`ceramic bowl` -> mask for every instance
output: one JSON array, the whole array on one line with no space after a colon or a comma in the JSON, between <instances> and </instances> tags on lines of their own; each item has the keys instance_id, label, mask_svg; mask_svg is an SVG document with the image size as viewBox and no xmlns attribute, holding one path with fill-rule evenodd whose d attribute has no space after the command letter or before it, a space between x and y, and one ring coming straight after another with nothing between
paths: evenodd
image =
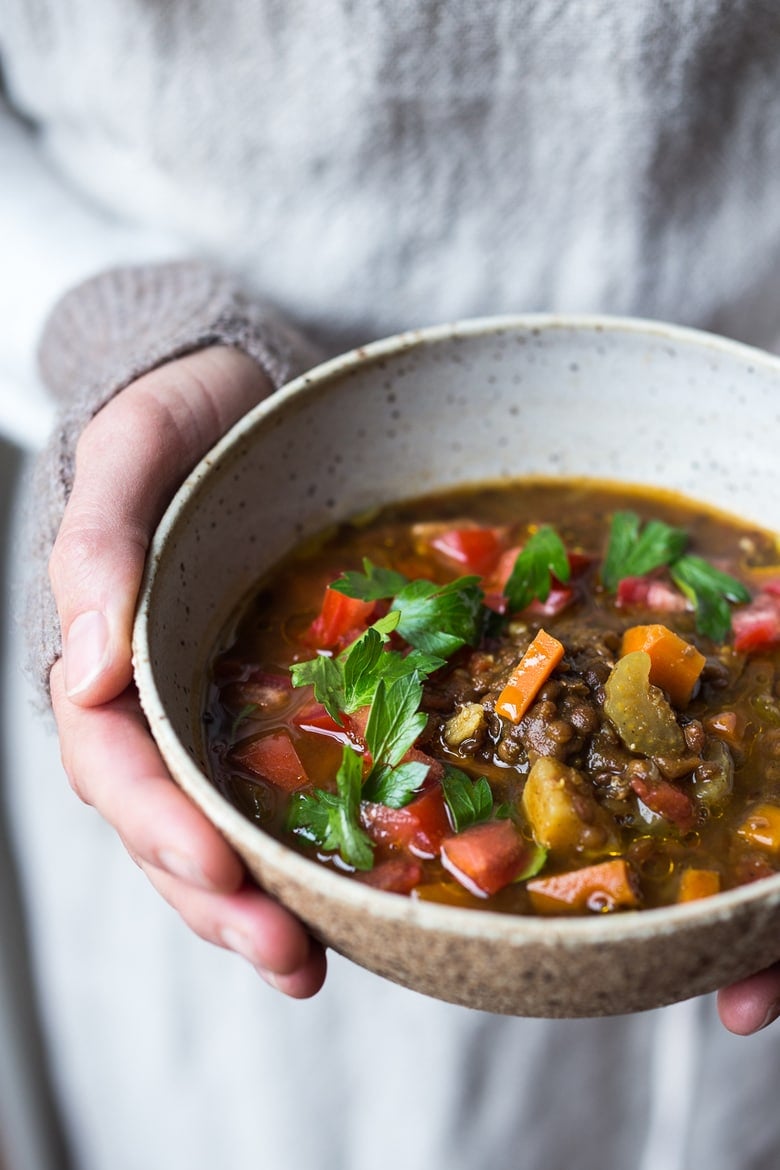
<instances>
[{"instance_id":1,"label":"ceramic bowl","mask_svg":"<svg viewBox=\"0 0 780 1170\"><path fill-rule=\"evenodd\" d=\"M222 797L206 776L201 721L205 666L224 621L263 573L295 544L338 519L387 501L501 476L584 475L667 486L780 530L780 494L777 490L777 438L780 433L780 360L723 339L663 324L621 319L534 316L480 320L400 335L337 358L300 377L244 418L205 458L178 492L154 539L135 630L136 676L145 713L173 777L239 851L256 880L304 920L326 944L382 976L441 999L495 1012L548 1017L613 1014L651 1008L718 988L780 958L780 875L697 902L640 912L572 919L522 918L421 902L371 889L305 859L256 828Z\"/></svg>"}]
</instances>

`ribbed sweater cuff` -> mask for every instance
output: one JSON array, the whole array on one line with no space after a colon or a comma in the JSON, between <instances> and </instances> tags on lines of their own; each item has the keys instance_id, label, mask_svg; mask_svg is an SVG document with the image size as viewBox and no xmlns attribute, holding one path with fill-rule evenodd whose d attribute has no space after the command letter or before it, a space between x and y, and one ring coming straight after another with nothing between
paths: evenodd
<instances>
[{"instance_id":1,"label":"ribbed sweater cuff","mask_svg":"<svg viewBox=\"0 0 780 1170\"><path fill-rule=\"evenodd\" d=\"M114 395L137 378L165 362L210 345L223 344L240 348L260 364L276 388L320 360L318 352L269 305L247 294L234 279L202 262L181 262L107 270L68 292L54 307L45 326L39 348L39 364L46 383L63 407L49 442L34 467L25 543L31 571L27 589L26 618L29 651L27 663L43 694L47 696L49 671L61 653L61 636L55 603L48 581L47 564L73 484L76 442L84 426Z\"/></svg>"}]
</instances>

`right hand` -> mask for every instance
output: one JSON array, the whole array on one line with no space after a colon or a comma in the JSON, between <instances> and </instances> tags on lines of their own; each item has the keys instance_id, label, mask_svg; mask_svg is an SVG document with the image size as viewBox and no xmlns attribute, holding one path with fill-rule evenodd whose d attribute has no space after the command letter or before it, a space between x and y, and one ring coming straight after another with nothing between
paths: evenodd
<instances>
[{"instance_id":1,"label":"right hand","mask_svg":"<svg viewBox=\"0 0 780 1170\"><path fill-rule=\"evenodd\" d=\"M178 485L201 456L233 422L273 390L261 367L238 349L216 346L170 362L136 380L100 411L83 432L77 448L75 483L50 560L50 576L62 627L64 652L51 673L51 692L64 766L75 792L116 828L128 851L158 891L200 937L244 955L268 982L290 996L304 998L317 992L325 979L325 952L296 918L250 882L234 850L170 778L143 717L132 683L131 630L145 558L153 530Z\"/></svg>"}]
</instances>

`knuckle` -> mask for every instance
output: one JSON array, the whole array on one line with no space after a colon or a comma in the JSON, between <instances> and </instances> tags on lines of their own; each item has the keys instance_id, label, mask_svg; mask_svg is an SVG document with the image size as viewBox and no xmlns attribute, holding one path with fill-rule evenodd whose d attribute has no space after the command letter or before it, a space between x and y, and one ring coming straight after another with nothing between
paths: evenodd
<instances>
[{"instance_id":1,"label":"knuckle","mask_svg":"<svg viewBox=\"0 0 780 1170\"><path fill-rule=\"evenodd\" d=\"M95 528L89 528L81 523L73 524L64 521L57 536L50 555L48 567L50 581L56 592L58 588L66 578L82 579L87 577L93 572L95 564L101 557L105 544L105 536Z\"/></svg>"}]
</instances>

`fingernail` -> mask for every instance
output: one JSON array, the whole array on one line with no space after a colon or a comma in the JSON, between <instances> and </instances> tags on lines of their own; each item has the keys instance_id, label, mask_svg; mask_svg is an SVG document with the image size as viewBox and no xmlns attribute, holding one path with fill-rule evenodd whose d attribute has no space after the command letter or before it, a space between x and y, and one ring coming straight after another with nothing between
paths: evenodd
<instances>
[{"instance_id":1,"label":"fingernail","mask_svg":"<svg viewBox=\"0 0 780 1170\"><path fill-rule=\"evenodd\" d=\"M257 955L251 938L238 928L228 926L222 929L220 936L223 943L227 948L236 952L249 961L253 966L257 966Z\"/></svg>"},{"instance_id":2,"label":"fingernail","mask_svg":"<svg viewBox=\"0 0 780 1170\"><path fill-rule=\"evenodd\" d=\"M780 1014L780 1001L773 1001L762 1021L756 1029L756 1031L760 1031L768 1026L776 1020Z\"/></svg>"},{"instance_id":3,"label":"fingernail","mask_svg":"<svg viewBox=\"0 0 780 1170\"><path fill-rule=\"evenodd\" d=\"M88 611L79 615L72 623L68 632L64 653L64 664L66 691L69 696L73 696L85 690L102 672L108 663L109 653L109 636L108 625L104 614L98 611Z\"/></svg>"},{"instance_id":4,"label":"fingernail","mask_svg":"<svg viewBox=\"0 0 780 1170\"><path fill-rule=\"evenodd\" d=\"M164 870L173 876L204 889L212 889L213 887L198 863L191 857L173 850L163 849L158 852L158 863Z\"/></svg>"},{"instance_id":5,"label":"fingernail","mask_svg":"<svg viewBox=\"0 0 780 1170\"><path fill-rule=\"evenodd\" d=\"M276 990L282 990L280 982L280 977L274 973L261 966L256 965L255 969L258 975L271 987Z\"/></svg>"}]
</instances>

